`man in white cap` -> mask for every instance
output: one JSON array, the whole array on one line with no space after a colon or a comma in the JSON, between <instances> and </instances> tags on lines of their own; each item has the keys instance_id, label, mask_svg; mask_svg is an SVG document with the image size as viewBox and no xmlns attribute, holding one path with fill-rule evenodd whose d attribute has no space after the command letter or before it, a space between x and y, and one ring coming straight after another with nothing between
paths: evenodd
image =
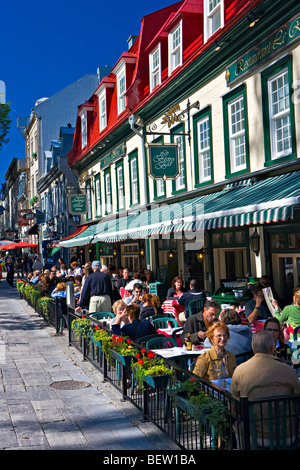
<instances>
[{"instance_id":1,"label":"man in white cap","mask_svg":"<svg viewBox=\"0 0 300 470\"><path fill-rule=\"evenodd\" d=\"M80 311L82 307L89 305L89 313L102 312L111 312L112 308L112 286L110 278L108 274L101 271L101 265L100 261L93 261L92 265L93 273L88 276L84 284L84 286L81 292L79 306L75 311Z\"/></svg>"}]
</instances>

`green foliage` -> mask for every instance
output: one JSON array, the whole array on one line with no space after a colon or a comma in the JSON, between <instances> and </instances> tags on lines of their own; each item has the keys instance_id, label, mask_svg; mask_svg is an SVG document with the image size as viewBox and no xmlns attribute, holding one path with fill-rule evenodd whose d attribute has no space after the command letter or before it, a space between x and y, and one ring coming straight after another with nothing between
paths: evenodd
<instances>
[{"instance_id":1,"label":"green foliage","mask_svg":"<svg viewBox=\"0 0 300 470\"><path fill-rule=\"evenodd\" d=\"M10 128L11 122L12 122L9 116L11 109L9 104L6 104L0 103L0 152L2 149L3 144L4 144L8 143L9 139L7 136Z\"/></svg>"},{"instance_id":2,"label":"green foliage","mask_svg":"<svg viewBox=\"0 0 300 470\"><path fill-rule=\"evenodd\" d=\"M91 324L91 320L90 319L85 317L81 317L81 318L74 319L71 326L72 330L75 334L77 342L80 343L82 337L87 337L94 332L93 331Z\"/></svg>"},{"instance_id":3,"label":"green foliage","mask_svg":"<svg viewBox=\"0 0 300 470\"><path fill-rule=\"evenodd\" d=\"M164 360L158 358L154 352L143 349L141 349L139 353L134 358L138 360L132 363L132 367L133 377L136 381L139 388L143 389L143 377L147 375L157 376L168 375L173 375L173 371L164 365Z\"/></svg>"}]
</instances>

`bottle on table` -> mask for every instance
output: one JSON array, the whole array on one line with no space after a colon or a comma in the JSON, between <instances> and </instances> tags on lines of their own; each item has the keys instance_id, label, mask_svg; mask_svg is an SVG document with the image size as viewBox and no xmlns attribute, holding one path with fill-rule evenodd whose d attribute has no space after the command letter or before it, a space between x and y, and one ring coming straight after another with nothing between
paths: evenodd
<instances>
[{"instance_id":1,"label":"bottle on table","mask_svg":"<svg viewBox=\"0 0 300 470\"><path fill-rule=\"evenodd\" d=\"M186 349L189 351L193 350L192 349L192 343L190 333L187 333L186 340L185 338Z\"/></svg>"}]
</instances>

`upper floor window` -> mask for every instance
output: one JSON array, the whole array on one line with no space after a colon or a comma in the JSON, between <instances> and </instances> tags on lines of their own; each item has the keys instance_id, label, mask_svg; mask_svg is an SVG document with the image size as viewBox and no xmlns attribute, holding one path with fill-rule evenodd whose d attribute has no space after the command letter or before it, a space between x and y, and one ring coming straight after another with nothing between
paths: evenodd
<instances>
[{"instance_id":1,"label":"upper floor window","mask_svg":"<svg viewBox=\"0 0 300 470\"><path fill-rule=\"evenodd\" d=\"M104 177L105 183L105 194L106 210L106 214L110 213L112 210L112 199L111 180L111 176L110 169L105 173Z\"/></svg>"},{"instance_id":2,"label":"upper floor window","mask_svg":"<svg viewBox=\"0 0 300 470\"><path fill-rule=\"evenodd\" d=\"M125 109L126 105L126 95L125 97L126 89L126 82L125 71L125 67L118 73L117 78L117 85L118 105L118 114L120 114Z\"/></svg>"},{"instance_id":3,"label":"upper floor window","mask_svg":"<svg viewBox=\"0 0 300 470\"><path fill-rule=\"evenodd\" d=\"M81 118L81 134L82 148L84 148L87 144L87 113L85 112L80 116Z\"/></svg>"},{"instance_id":4,"label":"upper floor window","mask_svg":"<svg viewBox=\"0 0 300 470\"><path fill-rule=\"evenodd\" d=\"M91 193L92 189L91 186L91 182L89 179L86 183L87 204L87 214L86 218L89 220L92 219L92 200Z\"/></svg>"},{"instance_id":5,"label":"upper floor window","mask_svg":"<svg viewBox=\"0 0 300 470\"><path fill-rule=\"evenodd\" d=\"M224 0L204 0L204 42L206 42L209 38L211 36L220 28L224 27Z\"/></svg>"},{"instance_id":6,"label":"upper floor window","mask_svg":"<svg viewBox=\"0 0 300 470\"><path fill-rule=\"evenodd\" d=\"M265 157L265 164L272 164L275 159L277 163L281 159L294 158L296 154L295 119L294 113L293 98L292 60L290 55L287 55L262 72L262 99L264 123Z\"/></svg>"},{"instance_id":7,"label":"upper floor window","mask_svg":"<svg viewBox=\"0 0 300 470\"><path fill-rule=\"evenodd\" d=\"M125 208L124 186L123 166L122 163L116 167L117 191L117 194L118 210L121 210Z\"/></svg>"},{"instance_id":8,"label":"upper floor window","mask_svg":"<svg viewBox=\"0 0 300 470\"><path fill-rule=\"evenodd\" d=\"M150 74L150 92L157 86L161 83L161 63L160 44L149 56L149 62L150 68L149 66Z\"/></svg>"},{"instance_id":9,"label":"upper floor window","mask_svg":"<svg viewBox=\"0 0 300 470\"><path fill-rule=\"evenodd\" d=\"M106 90L104 90L99 97L99 126L100 132L106 128L107 124L107 120L106 101Z\"/></svg>"},{"instance_id":10,"label":"upper floor window","mask_svg":"<svg viewBox=\"0 0 300 470\"><path fill-rule=\"evenodd\" d=\"M196 186L204 184L210 182L212 179L212 145L211 122L211 113L210 108L205 108L205 109L196 114L194 120L195 150L195 182Z\"/></svg>"},{"instance_id":11,"label":"upper floor window","mask_svg":"<svg viewBox=\"0 0 300 470\"><path fill-rule=\"evenodd\" d=\"M97 175L95 178L94 182L95 190L95 209L96 217L100 217L101 215L101 194L100 179L100 175Z\"/></svg>"},{"instance_id":12,"label":"upper floor window","mask_svg":"<svg viewBox=\"0 0 300 470\"><path fill-rule=\"evenodd\" d=\"M182 65L182 22L180 22L176 27L169 35L169 74L171 74L175 69L181 65Z\"/></svg>"},{"instance_id":13,"label":"upper floor window","mask_svg":"<svg viewBox=\"0 0 300 470\"><path fill-rule=\"evenodd\" d=\"M130 158L129 161L130 178L131 200L131 205L138 204L139 202L139 193L138 172L138 163L137 154L135 151Z\"/></svg>"},{"instance_id":14,"label":"upper floor window","mask_svg":"<svg viewBox=\"0 0 300 470\"><path fill-rule=\"evenodd\" d=\"M232 173L243 172L249 169L248 130L248 126L246 106L246 90L243 84L239 89L234 91L226 96L223 101L224 107L224 116L225 148L226 168L227 176L231 175Z\"/></svg>"}]
</instances>

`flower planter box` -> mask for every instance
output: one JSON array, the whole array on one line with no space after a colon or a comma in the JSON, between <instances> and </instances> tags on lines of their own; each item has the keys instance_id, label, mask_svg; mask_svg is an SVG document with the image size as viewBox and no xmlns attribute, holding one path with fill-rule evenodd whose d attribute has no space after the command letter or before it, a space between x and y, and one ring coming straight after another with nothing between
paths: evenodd
<instances>
[{"instance_id":1,"label":"flower planter box","mask_svg":"<svg viewBox=\"0 0 300 470\"><path fill-rule=\"evenodd\" d=\"M145 382L153 388L166 388L168 384L170 375L168 374L164 375L158 376L146 375L143 378L144 382Z\"/></svg>"},{"instance_id":2,"label":"flower planter box","mask_svg":"<svg viewBox=\"0 0 300 470\"><path fill-rule=\"evenodd\" d=\"M125 367L129 367L131 363L132 357L133 356L124 356L118 353L111 349L110 348L109 352L114 359L118 362L125 366Z\"/></svg>"}]
</instances>

